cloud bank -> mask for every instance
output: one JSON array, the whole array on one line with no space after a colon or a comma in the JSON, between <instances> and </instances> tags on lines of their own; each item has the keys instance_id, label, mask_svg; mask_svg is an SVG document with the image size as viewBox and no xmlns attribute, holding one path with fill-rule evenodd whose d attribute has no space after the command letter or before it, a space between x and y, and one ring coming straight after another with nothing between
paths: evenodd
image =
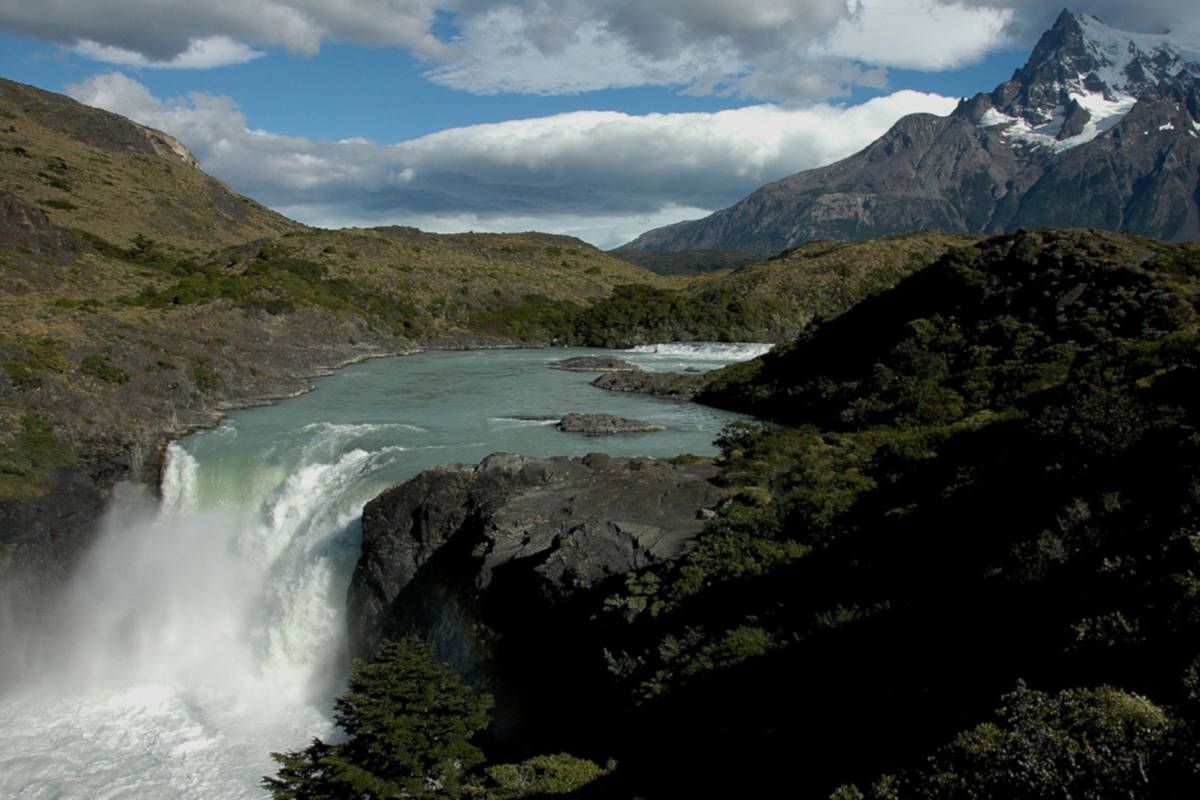
<instances>
[{"instance_id":1,"label":"cloud bank","mask_svg":"<svg viewBox=\"0 0 1200 800\"><path fill-rule=\"evenodd\" d=\"M732 203L763 183L849 155L879 136L900 116L912 112L949 113L955 99L903 90L850 108L819 104L799 109L764 104L715 113L629 115L618 112L580 112L451 129L396 144L379 144L360 139L330 142L247 129L245 118L230 98L200 93L165 101L154 96L143 84L121 73L107 73L66 88L69 95L86 103L119 113L179 137L209 171L242 192L303 221L323 226L409 224L434 230L538 229L571 233L608 248L654 226L704 214Z\"/></svg>"},{"instance_id":2,"label":"cloud bank","mask_svg":"<svg viewBox=\"0 0 1200 800\"><path fill-rule=\"evenodd\" d=\"M82 56L123 66L204 68L243 63L274 47L299 55L314 55L326 41L402 49L425 61L429 80L464 91L557 94L616 87L664 86L695 93L724 93L763 99L810 101L845 94L855 86L883 87L887 66L940 69L965 63L1004 43L1018 9L938 0L549 0L264 0L252 3L233 0L0 0L0 27L58 43Z\"/></svg>"}]
</instances>

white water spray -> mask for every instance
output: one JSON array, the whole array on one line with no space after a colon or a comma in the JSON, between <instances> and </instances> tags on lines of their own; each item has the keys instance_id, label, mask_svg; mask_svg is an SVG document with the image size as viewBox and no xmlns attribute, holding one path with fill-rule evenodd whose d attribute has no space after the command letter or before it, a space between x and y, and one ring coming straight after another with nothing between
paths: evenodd
<instances>
[{"instance_id":1,"label":"white water spray","mask_svg":"<svg viewBox=\"0 0 1200 800\"><path fill-rule=\"evenodd\" d=\"M169 447L160 503L134 487L120 487L94 546L66 592L56 626L39 658L43 671L0 700L0 796L30 798L152 797L221 798L262 797L258 779L274 769L268 751L301 746L312 736L329 734L328 710L344 667L343 611L346 582L358 550L357 519L363 502L354 491L368 474L404 448L355 449L328 461L302 462L298 469L265 469L279 480L240 481L250 497L208 497L196 458L178 445ZM325 450L331 444L318 435L305 450Z\"/></svg>"}]
</instances>

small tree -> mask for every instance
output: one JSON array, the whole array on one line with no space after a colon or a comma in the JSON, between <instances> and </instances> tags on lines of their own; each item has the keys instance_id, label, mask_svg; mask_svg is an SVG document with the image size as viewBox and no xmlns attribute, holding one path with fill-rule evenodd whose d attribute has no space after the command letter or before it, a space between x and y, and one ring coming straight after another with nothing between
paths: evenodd
<instances>
[{"instance_id":1,"label":"small tree","mask_svg":"<svg viewBox=\"0 0 1200 800\"><path fill-rule=\"evenodd\" d=\"M306 750L271 755L281 765L276 777L265 777L262 784L276 800L314 800L318 798L353 798L367 800L402 797L460 797L463 793L462 781L468 772L483 763L483 753L469 741L488 724L492 697L473 692L451 668L439 662L427 646L415 638L385 642L372 662L354 662L348 691L335 702L335 722L349 737L343 744L328 744L316 738Z\"/></svg>"}]
</instances>

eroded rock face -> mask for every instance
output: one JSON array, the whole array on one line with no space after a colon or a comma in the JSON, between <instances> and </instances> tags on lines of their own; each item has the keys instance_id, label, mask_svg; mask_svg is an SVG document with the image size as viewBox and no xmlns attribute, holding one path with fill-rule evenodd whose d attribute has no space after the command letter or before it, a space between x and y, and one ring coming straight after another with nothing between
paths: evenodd
<instances>
[{"instance_id":1,"label":"eroded rock face","mask_svg":"<svg viewBox=\"0 0 1200 800\"><path fill-rule=\"evenodd\" d=\"M666 429L663 425L606 414L578 413L572 411L562 418L556 426L556 429L563 432L578 433L588 436L603 436L627 433L658 432Z\"/></svg>"},{"instance_id":2,"label":"eroded rock face","mask_svg":"<svg viewBox=\"0 0 1200 800\"><path fill-rule=\"evenodd\" d=\"M522 636L533 628L553 642L555 625L566 624L565 608L612 577L686 553L703 527L705 513L721 500L721 491L711 483L717 468L707 464L676 465L660 460L614 458L597 453L581 458L540 458L495 453L476 466L459 465L430 469L375 498L363 511L363 548L348 594L348 619L351 650L354 657L369 657L381 639L416 633L432 641L442 657L484 684L493 675L496 645L507 635Z\"/></svg>"}]
</instances>

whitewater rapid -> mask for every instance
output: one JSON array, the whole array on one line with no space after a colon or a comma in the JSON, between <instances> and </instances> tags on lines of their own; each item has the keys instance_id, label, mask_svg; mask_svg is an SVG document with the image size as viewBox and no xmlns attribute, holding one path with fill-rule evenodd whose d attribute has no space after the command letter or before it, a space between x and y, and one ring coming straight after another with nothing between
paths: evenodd
<instances>
[{"instance_id":1,"label":"whitewater rapid","mask_svg":"<svg viewBox=\"0 0 1200 800\"><path fill-rule=\"evenodd\" d=\"M0 686L0 798L182 798L189 800L264 798L260 777L275 770L270 751L301 748L313 737L333 734L329 714L346 676L345 594L359 549L361 508L384 488L436 463L476 462L493 451L580 455L599 448L621 456L712 452L711 440L731 415L691 404L603 392L587 385L591 376L545 368L549 361L595 351L560 350L428 354L359 364L318 382L317 391L274 406L237 412L221 427L191 436L168 447L158 498L135 486L119 486L93 545L55 610L21 646L32 669L16 685ZM663 424L669 431L600 441L558 433L549 423L569 410L616 413ZM683 363L708 368L748 354L716 347L625 353L651 370Z\"/></svg>"}]
</instances>

